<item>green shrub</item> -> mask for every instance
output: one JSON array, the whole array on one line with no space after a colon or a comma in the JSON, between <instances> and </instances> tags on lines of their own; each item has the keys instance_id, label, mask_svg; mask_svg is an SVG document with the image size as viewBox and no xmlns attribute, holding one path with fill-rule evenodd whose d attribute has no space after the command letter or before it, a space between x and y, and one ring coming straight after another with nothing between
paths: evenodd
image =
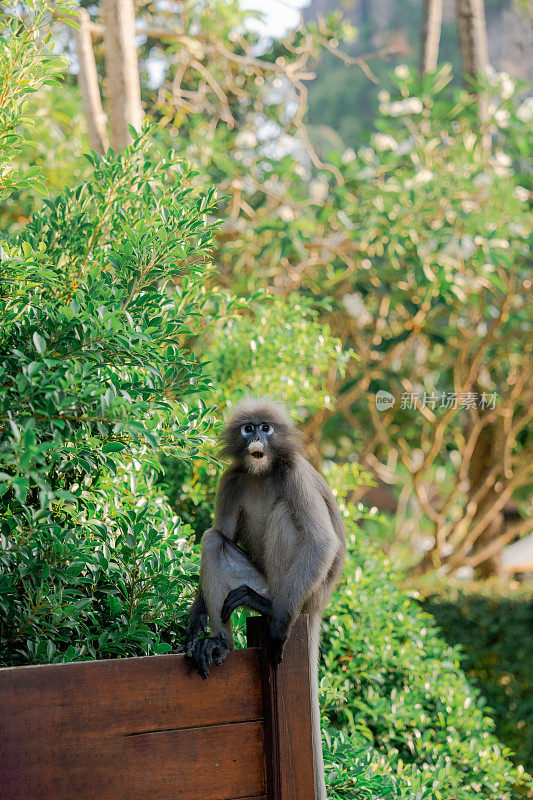
<instances>
[{"instance_id":1,"label":"green shrub","mask_svg":"<svg viewBox=\"0 0 533 800\"><path fill-rule=\"evenodd\" d=\"M332 407L333 399L328 393L328 375L342 373L352 353L343 352L340 340L332 335L329 326L318 320L318 313L305 298L294 294L288 297L273 296L264 299L259 296L258 301L240 310L240 315L230 319L223 316L214 320L211 335L202 339L205 357L211 362L210 368L215 380L215 399L218 405L235 403L245 395L264 395L283 400L303 423L322 409Z\"/></svg>"},{"instance_id":2,"label":"green shrub","mask_svg":"<svg viewBox=\"0 0 533 800\"><path fill-rule=\"evenodd\" d=\"M187 342L196 328L193 323L207 297L208 256L212 233L206 222L214 192L201 196L191 188L190 174L173 153L154 157L145 134L118 156L90 157L90 178L53 201L47 200L14 241L3 237L0 254L0 294L2 310L0 346L0 665L167 651L185 615L182 599L197 572L197 557L187 546L188 527L173 515L164 496L153 486L161 450L184 461L197 456L210 434L209 410L199 401L187 405L187 398L208 383ZM5 198L28 186L39 187L39 168L21 171L16 160L29 125L28 98L35 86L54 80L63 62L52 56L52 42L43 34L51 13L46 4L29 4L24 22L17 18L15 5L4 21L9 33L0 61L0 158L4 165L2 190Z\"/></svg>"},{"instance_id":3,"label":"green shrub","mask_svg":"<svg viewBox=\"0 0 533 800\"><path fill-rule=\"evenodd\" d=\"M471 682L480 688L490 707L498 735L516 754L514 760L533 772L533 594L530 587L512 591L489 581L485 586L478 584L460 589L443 588L424 602L424 609L435 617L444 637L452 645L459 645L463 654L462 666Z\"/></svg>"},{"instance_id":4,"label":"green shrub","mask_svg":"<svg viewBox=\"0 0 533 800\"><path fill-rule=\"evenodd\" d=\"M151 484L159 466L156 450L179 456L182 461L197 456L210 431L209 410L202 404L187 406L186 397L206 384L206 377L185 342L192 331L190 321L199 312L207 270L205 261L211 234L203 221L212 199L191 194L188 177L172 154L151 164L146 137L140 137L118 157L94 158L91 179L52 202L28 224L15 243L4 243L0 275L4 308L0 352L0 464L1 520L0 629L2 663L27 663L171 649L160 641L159 630L176 625L184 614L178 603L195 558L184 554L186 529Z\"/></svg>"},{"instance_id":5,"label":"green shrub","mask_svg":"<svg viewBox=\"0 0 533 800\"><path fill-rule=\"evenodd\" d=\"M323 748L326 782L329 800L394 800L398 795L396 783L393 777L393 770L384 755L379 753L362 735L347 733L331 729L323 731Z\"/></svg>"},{"instance_id":6,"label":"green shrub","mask_svg":"<svg viewBox=\"0 0 533 800\"><path fill-rule=\"evenodd\" d=\"M192 332L191 321L200 310L207 270L206 259L211 233L204 220L213 196L200 197L191 191L188 176L172 153L151 163L147 137L140 137L121 154L103 159L92 156L93 170L90 180L45 205L13 243L4 242L0 269L3 321L0 343L0 488L2 549L0 583L1 663L27 663L171 649L158 635L163 628L176 627L184 613L178 602L193 563L184 552L186 531L152 484L160 465L156 453L162 451L184 460L197 456L210 431L209 410L202 404L186 405L187 395L207 385L203 371L185 342Z\"/></svg>"},{"instance_id":7,"label":"green shrub","mask_svg":"<svg viewBox=\"0 0 533 800\"><path fill-rule=\"evenodd\" d=\"M349 554L344 581L335 594L325 626L322 688L324 721L328 730L341 730L358 744L363 740L370 754L385 756L398 796L405 799L450 800L503 800L528 796L526 786L532 784L523 769L514 767L509 760L510 751L499 743L493 732L494 727L479 691L470 684L461 669L459 651L448 646L440 636L432 617L422 611L409 593L400 589L398 577L382 553L366 541L351 519L347 523ZM354 787L338 794L343 798L365 798Z\"/></svg>"}]
</instances>

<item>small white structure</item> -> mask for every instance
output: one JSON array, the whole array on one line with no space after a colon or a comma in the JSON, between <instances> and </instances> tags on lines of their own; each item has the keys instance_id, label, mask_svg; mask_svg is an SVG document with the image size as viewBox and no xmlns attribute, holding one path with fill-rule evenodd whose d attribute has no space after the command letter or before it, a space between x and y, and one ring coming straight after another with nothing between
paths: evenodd
<instances>
[{"instance_id":1,"label":"small white structure","mask_svg":"<svg viewBox=\"0 0 533 800\"><path fill-rule=\"evenodd\" d=\"M501 572L507 575L511 575L518 572L522 573L533 572L533 534L523 538L504 548L501 557Z\"/></svg>"}]
</instances>

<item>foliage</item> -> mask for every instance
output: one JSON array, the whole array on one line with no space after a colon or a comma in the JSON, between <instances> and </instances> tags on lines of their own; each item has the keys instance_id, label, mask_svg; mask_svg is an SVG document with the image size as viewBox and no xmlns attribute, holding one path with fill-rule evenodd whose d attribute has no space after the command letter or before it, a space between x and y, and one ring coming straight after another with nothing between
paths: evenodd
<instances>
[{"instance_id":1,"label":"foliage","mask_svg":"<svg viewBox=\"0 0 533 800\"><path fill-rule=\"evenodd\" d=\"M65 60L54 53L54 46L49 28L53 12L60 21L68 22L68 13L74 4L65 1L55 9L51 3L31 0L25 4L26 16L24 20L20 16L22 12L20 5L13 0L8 0L2 7L0 14L0 29L2 46L0 50L0 150L2 161L2 171L0 177L0 198L3 202L14 190L39 188L39 168L32 167L21 174L18 160L24 141L21 130L27 135L35 120L28 112L30 96L46 85L58 85L57 76L65 65Z\"/></svg>"},{"instance_id":2,"label":"foliage","mask_svg":"<svg viewBox=\"0 0 533 800\"><path fill-rule=\"evenodd\" d=\"M203 220L213 198L196 196L174 154L151 163L146 137L140 137L118 157L94 158L92 179L45 205L14 243L4 243L1 270L3 303L0 461L2 485L2 660L10 662L71 659L86 654L95 656L160 648L157 628L172 626L184 611L175 606L191 566L179 521L151 485L159 466L156 448L185 459L196 456L209 434L209 410L202 405L186 405L186 396L207 384L202 368L185 344L195 315L199 314L206 275L205 258L211 235ZM147 621L156 621L155 630L148 631Z\"/></svg>"},{"instance_id":3,"label":"foliage","mask_svg":"<svg viewBox=\"0 0 533 800\"><path fill-rule=\"evenodd\" d=\"M393 800L398 794L391 767L384 756L371 746L365 738L358 734L347 734L342 731L337 731L330 728L323 731L323 748L326 784L329 800Z\"/></svg>"},{"instance_id":4,"label":"foliage","mask_svg":"<svg viewBox=\"0 0 533 800\"><path fill-rule=\"evenodd\" d=\"M233 402L245 395L267 395L287 403L299 417L305 420L323 408L332 407L333 398L327 392L328 373L341 374L351 354L342 351L341 342L331 335L329 327L318 322L318 313L305 299L294 296L283 300L275 297L267 298L264 303L255 303L245 315L227 320L223 317L215 321L213 331L207 339L204 354L212 364L212 370L216 376L215 397L219 405L229 401Z\"/></svg>"},{"instance_id":5,"label":"foliage","mask_svg":"<svg viewBox=\"0 0 533 800\"><path fill-rule=\"evenodd\" d=\"M365 540L354 524L355 508L347 520L349 555L344 582L336 592L325 627L322 684L324 721L330 730L339 728L355 742L366 741L367 753L383 756L389 766L398 797L438 800L502 800L527 796L527 786L532 783L521 767L514 768L509 761L510 752L497 741L482 698L466 679L460 667L459 652L444 644L430 615L421 611L412 596L398 587L398 577L383 554ZM366 797L354 788L340 797Z\"/></svg>"},{"instance_id":6,"label":"foliage","mask_svg":"<svg viewBox=\"0 0 533 800\"><path fill-rule=\"evenodd\" d=\"M450 644L459 645L462 653L462 666L470 681L480 689L490 706L499 736L515 753L514 761L522 764L531 772L533 768L533 707L531 693L533 681L533 599L530 587L519 588L499 585L492 580L485 583L453 588L441 587L438 593L432 595L424 601L424 609L435 617L443 635Z\"/></svg>"},{"instance_id":7,"label":"foliage","mask_svg":"<svg viewBox=\"0 0 533 800\"><path fill-rule=\"evenodd\" d=\"M161 450L185 460L196 457L210 434L209 410L202 403L187 405L187 397L208 384L204 372L187 345L205 297L211 231L204 220L213 203L213 191L201 196L190 186L190 171L171 153L155 159L145 134L118 156L92 157L90 179L43 206L15 240L1 242L0 283L3 310L0 343L0 495L1 515L0 630L2 663L31 663L170 649L163 632L178 627L184 612L177 603L195 570L197 557L186 552L185 529L152 483L160 464L155 453ZM4 69L5 125L21 131L28 74L37 84L56 74L57 63L44 56L35 37L21 33L17 51L25 68L16 74ZM27 185L29 178L12 164L7 172L12 190ZM2 160L7 164L20 144L14 132L3 143ZM27 23L30 32L41 22L40 6ZM52 47L44 36L46 52Z\"/></svg>"},{"instance_id":8,"label":"foliage","mask_svg":"<svg viewBox=\"0 0 533 800\"><path fill-rule=\"evenodd\" d=\"M78 89L65 85L63 80L61 86L41 86L29 97L25 124L18 126L19 135L23 129L29 139L20 143L20 150L16 158L17 168L21 171L33 173L38 182L20 183L13 187L10 196L5 198L0 207L0 229L13 234L21 230L33 213L41 208L43 201L43 192L53 197L63 193L65 186L77 185L90 174L90 165L84 155L89 149L88 137Z\"/></svg>"},{"instance_id":9,"label":"foliage","mask_svg":"<svg viewBox=\"0 0 533 800\"><path fill-rule=\"evenodd\" d=\"M205 375L186 343L201 307L207 267L205 261L211 235L204 222L213 195L198 196L190 188L188 174L173 155L151 161L146 136L141 136L119 156L91 157L94 172L88 182L66 192L35 215L15 242L4 243L1 270L3 300L0 469L2 500L2 661L8 662L49 660L67 658L159 649L158 628L169 627L183 611L175 606L190 568L180 523L151 485L159 466L156 449L186 460L198 455L210 433L209 410L202 404L186 405L187 396L207 385ZM155 630L148 631L147 621L157 621Z\"/></svg>"},{"instance_id":10,"label":"foliage","mask_svg":"<svg viewBox=\"0 0 533 800\"><path fill-rule=\"evenodd\" d=\"M338 407L350 428L360 428L359 456L378 455L382 477L396 482L405 499L399 510L410 507L410 521L400 514L396 531L416 544L416 529L421 528L428 554L423 565L451 573L460 565L477 566L528 527L527 514L514 528L503 531L497 517L507 499L525 497L531 480L528 433L531 391L531 351L522 344L530 328L529 288L531 271L527 241L532 229L525 188L517 186L511 167L520 164L524 123L512 99L513 82L496 75L489 94L487 122L480 127L472 100L462 91L449 97L443 92L450 75L446 68L420 82L407 68L397 69L400 98L382 97L383 118L369 148L362 149L345 168L346 187L337 189L337 208L346 213L346 249L337 246L339 272L330 286L339 302L339 324L361 357L354 365ZM392 393L396 405L381 413L374 405L379 389ZM348 282L340 267L353 258L358 267ZM384 465L398 462L393 476ZM494 409L486 400L495 396ZM374 434L366 438L369 424Z\"/></svg>"}]
</instances>

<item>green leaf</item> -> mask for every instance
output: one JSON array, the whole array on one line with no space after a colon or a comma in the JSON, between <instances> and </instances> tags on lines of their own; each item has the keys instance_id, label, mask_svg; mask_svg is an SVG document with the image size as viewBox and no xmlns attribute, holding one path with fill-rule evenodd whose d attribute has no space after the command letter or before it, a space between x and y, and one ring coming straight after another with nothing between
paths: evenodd
<instances>
[{"instance_id":1,"label":"green leaf","mask_svg":"<svg viewBox=\"0 0 533 800\"><path fill-rule=\"evenodd\" d=\"M34 431L29 427L25 432L24 437L24 447L28 450L33 449L36 443L36 439Z\"/></svg>"},{"instance_id":2,"label":"green leaf","mask_svg":"<svg viewBox=\"0 0 533 800\"><path fill-rule=\"evenodd\" d=\"M29 486L29 482L27 478L18 477L13 480L13 485L15 496L20 502L24 504L26 500L28 492Z\"/></svg>"},{"instance_id":3,"label":"green leaf","mask_svg":"<svg viewBox=\"0 0 533 800\"><path fill-rule=\"evenodd\" d=\"M169 653L172 651L172 647L170 644L163 642L159 642L154 648L154 652L160 654Z\"/></svg>"},{"instance_id":4,"label":"green leaf","mask_svg":"<svg viewBox=\"0 0 533 800\"><path fill-rule=\"evenodd\" d=\"M122 606L120 602L116 596L112 595L108 595L108 603L110 611L113 616L119 616L122 612Z\"/></svg>"},{"instance_id":5,"label":"green leaf","mask_svg":"<svg viewBox=\"0 0 533 800\"><path fill-rule=\"evenodd\" d=\"M46 341L38 332L34 332L33 336L32 338L36 349L39 354L43 354L46 349Z\"/></svg>"},{"instance_id":6,"label":"green leaf","mask_svg":"<svg viewBox=\"0 0 533 800\"><path fill-rule=\"evenodd\" d=\"M108 442L102 446L102 451L104 454L123 451L126 447L126 444L122 442Z\"/></svg>"}]
</instances>

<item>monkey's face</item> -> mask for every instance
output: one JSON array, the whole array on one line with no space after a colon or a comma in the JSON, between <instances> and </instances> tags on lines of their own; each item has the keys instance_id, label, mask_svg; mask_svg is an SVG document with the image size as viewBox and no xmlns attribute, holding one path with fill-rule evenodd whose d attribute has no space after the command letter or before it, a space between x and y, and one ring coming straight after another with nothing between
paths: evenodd
<instances>
[{"instance_id":1,"label":"monkey's face","mask_svg":"<svg viewBox=\"0 0 533 800\"><path fill-rule=\"evenodd\" d=\"M249 399L244 401L235 408L225 426L221 436L222 448L221 454L230 457L250 473L264 477L271 471L291 462L300 450L300 438L284 408L278 404L264 399Z\"/></svg>"},{"instance_id":2,"label":"monkey's face","mask_svg":"<svg viewBox=\"0 0 533 800\"><path fill-rule=\"evenodd\" d=\"M258 474L267 470L271 464L272 457L271 450L271 438L274 432L274 427L269 421L263 420L250 420L242 424L240 431L244 446L244 460L247 467L253 473Z\"/></svg>"}]
</instances>

